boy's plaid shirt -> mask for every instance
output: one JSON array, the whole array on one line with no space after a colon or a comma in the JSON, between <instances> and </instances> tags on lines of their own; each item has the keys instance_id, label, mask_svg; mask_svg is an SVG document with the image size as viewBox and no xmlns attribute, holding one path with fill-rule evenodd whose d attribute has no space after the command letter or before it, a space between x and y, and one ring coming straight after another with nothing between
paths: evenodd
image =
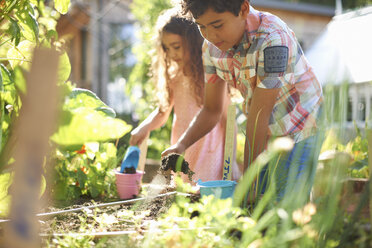
<instances>
[{"instance_id":1,"label":"boy's plaid shirt","mask_svg":"<svg viewBox=\"0 0 372 248\"><path fill-rule=\"evenodd\" d=\"M316 129L316 121L319 109L323 98L322 89L312 70L303 54L302 50L295 37L294 33L277 17L268 13L258 12L251 7L246 24L246 28L243 39L236 49L232 48L225 52L220 50L206 40L203 45L203 59L206 83L213 83L219 77L224 80L231 86L237 88L241 93L245 100L243 105L245 113L249 115L248 110L253 91L256 87L263 88L281 88L273 109L269 124L270 135L281 136L288 135L298 142L314 134ZM265 65L265 58L270 59L271 51L276 55L283 55L284 50L284 56L276 57ZM279 63L279 67L275 67L275 63Z\"/></svg>"}]
</instances>

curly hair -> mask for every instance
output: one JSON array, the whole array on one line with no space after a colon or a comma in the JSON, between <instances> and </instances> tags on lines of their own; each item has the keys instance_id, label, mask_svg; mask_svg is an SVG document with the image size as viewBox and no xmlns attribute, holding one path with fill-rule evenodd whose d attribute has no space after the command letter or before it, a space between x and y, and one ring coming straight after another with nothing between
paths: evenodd
<instances>
[{"instance_id":1,"label":"curly hair","mask_svg":"<svg viewBox=\"0 0 372 248\"><path fill-rule=\"evenodd\" d=\"M227 11L232 13L236 16L238 16L241 9L241 5L242 5L244 1L249 1L250 0L197 0L182 0L182 4L183 14L191 13L195 19L199 18L200 16L204 14L207 9L212 8L215 12L220 13Z\"/></svg>"},{"instance_id":2,"label":"curly hair","mask_svg":"<svg viewBox=\"0 0 372 248\"><path fill-rule=\"evenodd\" d=\"M202 49L203 39L196 24L189 18L181 14L177 9L173 8L166 11L159 16L156 27L156 33L155 37L156 47L153 58L151 68L151 74L152 78L157 84L157 92L156 96L159 106L160 111L163 112L169 107L170 101L170 86L169 88L170 79L177 67L173 64L167 56L161 41L162 33L167 32L181 36L182 40L183 51L189 55L183 57L190 59L184 63L183 73L189 78L191 91L198 105L201 106L203 102L204 78L204 74L202 58Z\"/></svg>"}]
</instances>

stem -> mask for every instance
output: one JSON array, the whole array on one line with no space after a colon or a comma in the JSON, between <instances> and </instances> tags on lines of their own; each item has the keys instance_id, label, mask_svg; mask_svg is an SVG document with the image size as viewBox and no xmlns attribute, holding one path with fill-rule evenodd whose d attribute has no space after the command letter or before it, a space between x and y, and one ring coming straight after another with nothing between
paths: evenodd
<instances>
[{"instance_id":1,"label":"stem","mask_svg":"<svg viewBox=\"0 0 372 248\"><path fill-rule=\"evenodd\" d=\"M26 59L18 58L1 58L0 56L0 61L16 60L17 60L25 62L31 63L31 61Z\"/></svg>"}]
</instances>

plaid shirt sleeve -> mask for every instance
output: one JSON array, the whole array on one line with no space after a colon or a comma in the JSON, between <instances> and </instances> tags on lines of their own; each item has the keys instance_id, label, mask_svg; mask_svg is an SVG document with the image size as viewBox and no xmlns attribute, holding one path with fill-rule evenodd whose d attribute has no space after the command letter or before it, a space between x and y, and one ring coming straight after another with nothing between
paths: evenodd
<instances>
[{"instance_id":1,"label":"plaid shirt sleeve","mask_svg":"<svg viewBox=\"0 0 372 248\"><path fill-rule=\"evenodd\" d=\"M204 40L202 48L202 56L204 68L205 80L206 83L215 83L215 82L218 77L218 76L216 72L216 68L211 59L209 44L210 43L206 40Z\"/></svg>"},{"instance_id":2,"label":"plaid shirt sleeve","mask_svg":"<svg viewBox=\"0 0 372 248\"><path fill-rule=\"evenodd\" d=\"M293 51L297 51L297 43L290 38L287 33L283 32L275 32L268 35L265 39L258 53L257 78L257 87L262 88L270 89L275 88L280 88L286 83L291 83L287 80L294 72L294 67L291 62L296 61L296 56L297 54Z\"/></svg>"}]
</instances>

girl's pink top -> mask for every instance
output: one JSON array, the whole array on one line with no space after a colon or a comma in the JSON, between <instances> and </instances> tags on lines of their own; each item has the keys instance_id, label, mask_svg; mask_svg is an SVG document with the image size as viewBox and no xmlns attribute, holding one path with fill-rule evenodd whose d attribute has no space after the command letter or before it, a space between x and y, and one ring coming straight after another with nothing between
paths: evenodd
<instances>
[{"instance_id":1,"label":"girl's pink top","mask_svg":"<svg viewBox=\"0 0 372 248\"><path fill-rule=\"evenodd\" d=\"M189 164L190 169L194 172L193 181L200 179L203 181L218 180L222 180L223 165L224 157L225 134L226 122L226 113L229 100L227 100L224 113L220 121L210 132L187 149L184 155L185 159ZM170 88L173 93L174 105L174 112L171 137L171 145L175 144L187 128L192 120L200 110L202 106L198 106L196 101L193 96L194 94L187 81L186 77L178 76L171 81ZM181 174L182 179L187 182L194 183L189 181L187 175Z\"/></svg>"}]
</instances>

